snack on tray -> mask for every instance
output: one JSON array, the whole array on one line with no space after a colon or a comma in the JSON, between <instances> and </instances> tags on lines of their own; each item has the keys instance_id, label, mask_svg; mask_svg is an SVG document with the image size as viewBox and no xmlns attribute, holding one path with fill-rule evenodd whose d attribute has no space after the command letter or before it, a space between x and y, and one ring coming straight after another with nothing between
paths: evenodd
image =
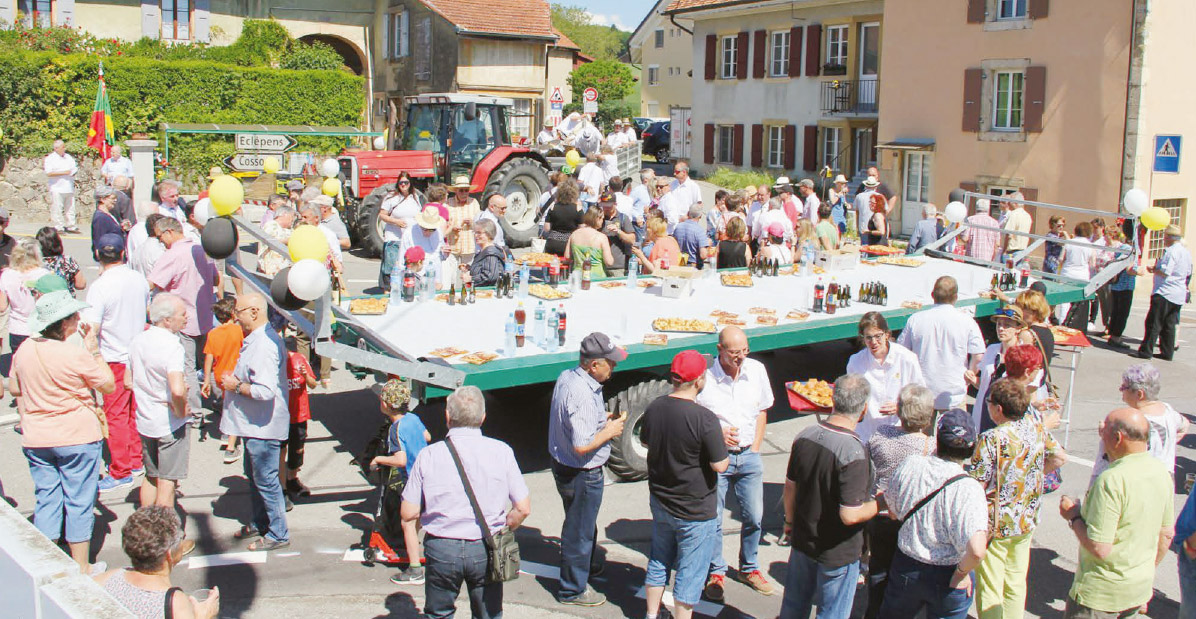
<instances>
[{"instance_id":1,"label":"snack on tray","mask_svg":"<svg viewBox=\"0 0 1196 619\"><path fill-rule=\"evenodd\" d=\"M645 334L643 340L643 344L650 345L663 346L668 344L668 335L661 333L651 333L649 334Z\"/></svg>"},{"instance_id":2,"label":"snack on tray","mask_svg":"<svg viewBox=\"0 0 1196 619\"><path fill-rule=\"evenodd\" d=\"M824 268L819 266L814 266L812 269L813 274L825 274L826 272Z\"/></svg>"},{"instance_id":3,"label":"snack on tray","mask_svg":"<svg viewBox=\"0 0 1196 619\"><path fill-rule=\"evenodd\" d=\"M495 297L495 294L493 290L475 290L475 298L482 299L491 299Z\"/></svg>"},{"instance_id":4,"label":"snack on tray","mask_svg":"<svg viewBox=\"0 0 1196 619\"><path fill-rule=\"evenodd\" d=\"M716 325L709 321L705 320L674 318L659 318L653 321L653 329L659 331L674 332L697 333L713 333L717 331Z\"/></svg>"},{"instance_id":5,"label":"snack on tray","mask_svg":"<svg viewBox=\"0 0 1196 619\"><path fill-rule=\"evenodd\" d=\"M910 300L908 300L901 303L901 308L912 309L917 310L922 308L923 304L921 302Z\"/></svg>"},{"instance_id":6,"label":"snack on tray","mask_svg":"<svg viewBox=\"0 0 1196 619\"><path fill-rule=\"evenodd\" d=\"M881 245L865 245L860 248L861 253L864 253L876 255L897 255L906 253L904 248Z\"/></svg>"},{"instance_id":7,"label":"snack on tray","mask_svg":"<svg viewBox=\"0 0 1196 619\"><path fill-rule=\"evenodd\" d=\"M625 287L625 282L621 281L606 281L598 284L600 287L610 289L616 288Z\"/></svg>"},{"instance_id":8,"label":"snack on tray","mask_svg":"<svg viewBox=\"0 0 1196 619\"><path fill-rule=\"evenodd\" d=\"M659 284L659 282L655 278L639 279L638 282L638 286L641 288L648 288Z\"/></svg>"},{"instance_id":9,"label":"snack on tray","mask_svg":"<svg viewBox=\"0 0 1196 619\"><path fill-rule=\"evenodd\" d=\"M805 383L797 382L792 384L791 389L796 393L817 406L824 408L829 408L833 407L833 384L817 379L811 379Z\"/></svg>"},{"instance_id":10,"label":"snack on tray","mask_svg":"<svg viewBox=\"0 0 1196 619\"><path fill-rule=\"evenodd\" d=\"M1055 325L1050 327L1050 329L1055 336L1061 339L1077 336L1083 333L1079 330L1060 325Z\"/></svg>"},{"instance_id":11,"label":"snack on tray","mask_svg":"<svg viewBox=\"0 0 1196 619\"><path fill-rule=\"evenodd\" d=\"M926 260L901 256L882 256L876 259L876 263L908 267L918 267L925 263Z\"/></svg>"},{"instance_id":12,"label":"snack on tray","mask_svg":"<svg viewBox=\"0 0 1196 619\"><path fill-rule=\"evenodd\" d=\"M460 358L460 360L475 365L479 365L487 363L499 357L497 354L488 352L478 351Z\"/></svg>"},{"instance_id":13,"label":"snack on tray","mask_svg":"<svg viewBox=\"0 0 1196 619\"><path fill-rule=\"evenodd\" d=\"M792 310L784 317L787 319L797 321L804 321L810 318L810 313L805 311L799 310Z\"/></svg>"},{"instance_id":14,"label":"snack on tray","mask_svg":"<svg viewBox=\"0 0 1196 619\"><path fill-rule=\"evenodd\" d=\"M351 314L362 315L381 315L386 313L390 299L384 297L378 298L360 298L351 300L349 306L349 310Z\"/></svg>"},{"instance_id":15,"label":"snack on tray","mask_svg":"<svg viewBox=\"0 0 1196 619\"><path fill-rule=\"evenodd\" d=\"M746 326L746 321L738 318L725 317L721 317L717 319L717 325L722 326Z\"/></svg>"},{"instance_id":16,"label":"snack on tray","mask_svg":"<svg viewBox=\"0 0 1196 619\"><path fill-rule=\"evenodd\" d=\"M776 314L776 310L771 308L758 307L750 308L748 313L754 315L772 315Z\"/></svg>"},{"instance_id":17,"label":"snack on tray","mask_svg":"<svg viewBox=\"0 0 1196 619\"><path fill-rule=\"evenodd\" d=\"M737 318L738 314L730 312L723 310L715 310L710 313L710 316L717 318Z\"/></svg>"},{"instance_id":18,"label":"snack on tray","mask_svg":"<svg viewBox=\"0 0 1196 619\"><path fill-rule=\"evenodd\" d=\"M558 258L553 254L538 252L531 252L514 258L516 264L522 264L526 263L534 265L544 265L551 264L554 258Z\"/></svg>"},{"instance_id":19,"label":"snack on tray","mask_svg":"<svg viewBox=\"0 0 1196 619\"><path fill-rule=\"evenodd\" d=\"M430 352L428 355L443 358L447 358L467 353L469 351L453 347L442 347Z\"/></svg>"},{"instance_id":20,"label":"snack on tray","mask_svg":"<svg viewBox=\"0 0 1196 619\"><path fill-rule=\"evenodd\" d=\"M548 300L556 300L570 298L571 294L566 291L554 288L545 284L531 284L529 287L529 295L538 298Z\"/></svg>"},{"instance_id":21,"label":"snack on tray","mask_svg":"<svg viewBox=\"0 0 1196 619\"><path fill-rule=\"evenodd\" d=\"M725 273L721 274L721 282L723 286L736 287L749 287L753 286L753 281L751 275L746 272L739 272L737 273Z\"/></svg>"},{"instance_id":22,"label":"snack on tray","mask_svg":"<svg viewBox=\"0 0 1196 619\"><path fill-rule=\"evenodd\" d=\"M757 315L756 319L756 323L760 325L767 326L775 326L778 322L778 318L774 315Z\"/></svg>"}]
</instances>

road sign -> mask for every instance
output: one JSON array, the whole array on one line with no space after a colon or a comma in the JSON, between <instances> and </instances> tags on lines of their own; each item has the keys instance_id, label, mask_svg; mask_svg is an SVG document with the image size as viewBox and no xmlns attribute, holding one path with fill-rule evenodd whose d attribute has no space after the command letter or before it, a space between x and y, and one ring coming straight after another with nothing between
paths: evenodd
<instances>
[{"instance_id":1,"label":"road sign","mask_svg":"<svg viewBox=\"0 0 1196 619\"><path fill-rule=\"evenodd\" d=\"M564 100L563 93L560 87L554 87L552 91L551 95L549 99L550 103L557 104L563 104Z\"/></svg>"},{"instance_id":2,"label":"road sign","mask_svg":"<svg viewBox=\"0 0 1196 619\"><path fill-rule=\"evenodd\" d=\"M238 153L225 159L225 164L233 171L247 172L254 171L263 171L265 160L269 157L277 157L277 154L265 153Z\"/></svg>"},{"instance_id":3,"label":"road sign","mask_svg":"<svg viewBox=\"0 0 1196 619\"><path fill-rule=\"evenodd\" d=\"M598 106L596 101L583 101L583 112L586 114L597 114L598 110Z\"/></svg>"},{"instance_id":4,"label":"road sign","mask_svg":"<svg viewBox=\"0 0 1196 619\"><path fill-rule=\"evenodd\" d=\"M265 152L280 153L287 152L296 145L296 140L292 137L282 134L245 134L237 133L235 137L235 147L240 152Z\"/></svg>"},{"instance_id":5,"label":"road sign","mask_svg":"<svg viewBox=\"0 0 1196 619\"><path fill-rule=\"evenodd\" d=\"M597 102L598 97L598 93L596 89L592 87L586 88L583 92L583 100L586 102Z\"/></svg>"},{"instance_id":6,"label":"road sign","mask_svg":"<svg viewBox=\"0 0 1196 619\"><path fill-rule=\"evenodd\" d=\"M1153 173L1178 173L1179 169L1182 143L1182 135L1156 135L1154 141Z\"/></svg>"},{"instance_id":7,"label":"road sign","mask_svg":"<svg viewBox=\"0 0 1196 619\"><path fill-rule=\"evenodd\" d=\"M552 112L558 112L557 116L561 115L559 113L563 108L563 103L557 102L551 102L550 104Z\"/></svg>"}]
</instances>

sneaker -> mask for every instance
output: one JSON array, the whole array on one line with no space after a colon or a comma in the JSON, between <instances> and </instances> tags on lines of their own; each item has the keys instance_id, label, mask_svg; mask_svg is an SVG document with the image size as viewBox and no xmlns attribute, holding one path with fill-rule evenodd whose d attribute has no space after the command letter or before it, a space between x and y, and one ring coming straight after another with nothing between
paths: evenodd
<instances>
[{"instance_id":1,"label":"sneaker","mask_svg":"<svg viewBox=\"0 0 1196 619\"><path fill-rule=\"evenodd\" d=\"M226 464L232 464L238 461L242 456L242 449L239 445L231 451L226 451L223 462Z\"/></svg>"},{"instance_id":2,"label":"sneaker","mask_svg":"<svg viewBox=\"0 0 1196 619\"><path fill-rule=\"evenodd\" d=\"M398 585L417 585L424 584L425 580L425 568L421 567L410 567L391 577L391 582Z\"/></svg>"},{"instance_id":3,"label":"sneaker","mask_svg":"<svg viewBox=\"0 0 1196 619\"><path fill-rule=\"evenodd\" d=\"M310 497L311 493L310 489L303 484L298 478L287 480L286 486L286 490L294 496L300 498Z\"/></svg>"},{"instance_id":4,"label":"sneaker","mask_svg":"<svg viewBox=\"0 0 1196 619\"><path fill-rule=\"evenodd\" d=\"M144 467L139 467L141 468L136 468L131 470L131 477L142 477L145 475L145 471Z\"/></svg>"},{"instance_id":5,"label":"sneaker","mask_svg":"<svg viewBox=\"0 0 1196 619\"><path fill-rule=\"evenodd\" d=\"M133 481L131 476L121 479L119 479L109 476L100 480L99 485L99 493L105 493L123 489L127 490L133 487Z\"/></svg>"},{"instance_id":6,"label":"sneaker","mask_svg":"<svg viewBox=\"0 0 1196 619\"><path fill-rule=\"evenodd\" d=\"M710 574L708 580L702 596L711 601L719 603L724 602L724 594L725 574Z\"/></svg>"},{"instance_id":7,"label":"sneaker","mask_svg":"<svg viewBox=\"0 0 1196 619\"><path fill-rule=\"evenodd\" d=\"M288 494L284 492L285 510L286 512L290 512L293 510L294 506L293 502L291 498Z\"/></svg>"},{"instance_id":8,"label":"sneaker","mask_svg":"<svg viewBox=\"0 0 1196 619\"><path fill-rule=\"evenodd\" d=\"M775 592L773 586L768 580L759 570L753 570L746 573L741 573L739 580L752 588L757 592L763 595L771 595Z\"/></svg>"},{"instance_id":9,"label":"sneaker","mask_svg":"<svg viewBox=\"0 0 1196 619\"><path fill-rule=\"evenodd\" d=\"M71 234L80 234L81 232L79 228L73 226L69 226L65 228L65 232Z\"/></svg>"},{"instance_id":10,"label":"sneaker","mask_svg":"<svg viewBox=\"0 0 1196 619\"><path fill-rule=\"evenodd\" d=\"M606 603L607 599L604 595L587 586L585 590L580 594L571 598L558 598L559 603L587 607L595 607Z\"/></svg>"},{"instance_id":11,"label":"sneaker","mask_svg":"<svg viewBox=\"0 0 1196 619\"><path fill-rule=\"evenodd\" d=\"M88 575L91 576L95 576L103 573L107 571L108 567L107 563L104 561L97 561L91 564Z\"/></svg>"}]
</instances>

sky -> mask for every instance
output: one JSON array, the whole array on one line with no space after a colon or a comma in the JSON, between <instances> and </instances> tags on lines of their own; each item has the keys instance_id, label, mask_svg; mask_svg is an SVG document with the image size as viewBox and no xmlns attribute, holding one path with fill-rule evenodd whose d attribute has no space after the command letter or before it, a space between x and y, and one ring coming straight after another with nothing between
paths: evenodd
<instances>
[{"instance_id":1,"label":"sky","mask_svg":"<svg viewBox=\"0 0 1196 619\"><path fill-rule=\"evenodd\" d=\"M593 23L600 25L613 25L622 30L632 32L647 13L656 3L652 0L550 0L554 3L572 6L579 6L588 10L593 17Z\"/></svg>"}]
</instances>

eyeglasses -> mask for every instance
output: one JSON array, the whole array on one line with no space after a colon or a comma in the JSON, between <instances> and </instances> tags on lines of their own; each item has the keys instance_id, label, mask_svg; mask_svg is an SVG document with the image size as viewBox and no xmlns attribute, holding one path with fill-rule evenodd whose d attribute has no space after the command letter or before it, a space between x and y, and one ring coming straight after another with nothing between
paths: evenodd
<instances>
[{"instance_id":1,"label":"eyeglasses","mask_svg":"<svg viewBox=\"0 0 1196 619\"><path fill-rule=\"evenodd\" d=\"M401 180L396 184L405 186L411 184L410 181L405 180Z\"/></svg>"},{"instance_id":2,"label":"eyeglasses","mask_svg":"<svg viewBox=\"0 0 1196 619\"><path fill-rule=\"evenodd\" d=\"M246 310L257 309L255 306L246 306L248 307L235 308L234 312L238 315Z\"/></svg>"},{"instance_id":3,"label":"eyeglasses","mask_svg":"<svg viewBox=\"0 0 1196 619\"><path fill-rule=\"evenodd\" d=\"M863 340L866 342L876 342L883 341L887 337L888 333L877 333L879 334L867 335L863 336Z\"/></svg>"},{"instance_id":4,"label":"eyeglasses","mask_svg":"<svg viewBox=\"0 0 1196 619\"><path fill-rule=\"evenodd\" d=\"M745 347L741 349L723 349L723 352L735 357L741 356L745 356L750 353L750 349Z\"/></svg>"}]
</instances>

